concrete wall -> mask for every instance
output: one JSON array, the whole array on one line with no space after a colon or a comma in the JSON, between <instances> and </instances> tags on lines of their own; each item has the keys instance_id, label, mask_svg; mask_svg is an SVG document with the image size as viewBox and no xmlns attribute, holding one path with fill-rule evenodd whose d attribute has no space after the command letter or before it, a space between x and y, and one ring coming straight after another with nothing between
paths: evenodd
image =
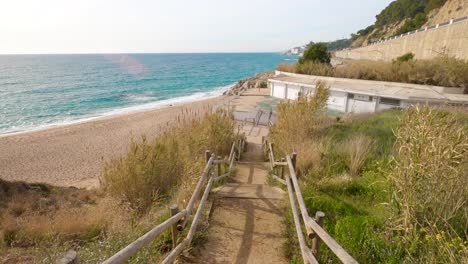
<instances>
[{"instance_id":1,"label":"concrete wall","mask_svg":"<svg viewBox=\"0 0 468 264\"><path fill-rule=\"evenodd\" d=\"M335 52L335 56L339 58L348 59L378 60L389 61L407 53L411 52L415 54L415 58L420 59L430 59L436 57L441 54L447 54L462 59L468 60L468 19L430 29L422 29L417 32L410 32L410 34L393 39L359 48L353 49L343 50Z\"/></svg>"}]
</instances>

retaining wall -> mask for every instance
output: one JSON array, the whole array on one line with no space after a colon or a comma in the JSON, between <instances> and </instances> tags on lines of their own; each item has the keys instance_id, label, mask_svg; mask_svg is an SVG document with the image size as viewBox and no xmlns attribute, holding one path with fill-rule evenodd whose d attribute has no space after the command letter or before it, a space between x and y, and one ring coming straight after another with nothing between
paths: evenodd
<instances>
[{"instance_id":1,"label":"retaining wall","mask_svg":"<svg viewBox=\"0 0 468 264\"><path fill-rule=\"evenodd\" d=\"M444 54L458 58L468 60L468 17L456 19L435 26L424 28L397 36L362 47L354 49L347 49L334 52L336 57L344 59L367 60L377 60L390 61L400 56L410 52L414 53L416 59L430 59L438 56Z\"/></svg>"}]
</instances>

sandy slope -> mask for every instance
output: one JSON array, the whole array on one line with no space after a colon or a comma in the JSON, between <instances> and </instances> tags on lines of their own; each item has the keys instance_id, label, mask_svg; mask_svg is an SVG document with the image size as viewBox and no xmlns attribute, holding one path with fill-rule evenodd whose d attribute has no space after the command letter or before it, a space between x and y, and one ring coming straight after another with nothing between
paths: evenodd
<instances>
[{"instance_id":1,"label":"sandy slope","mask_svg":"<svg viewBox=\"0 0 468 264\"><path fill-rule=\"evenodd\" d=\"M210 106L222 104L226 97L219 97L212 99L158 109L112 117L39 131L15 135L0 137L0 178L7 180L17 180L29 182L42 182L62 186L95 187L99 185L99 176L102 169L103 161L120 156L125 153L132 138L139 139L143 135L154 137L169 123L174 121L184 110L203 112Z\"/></svg>"}]
</instances>

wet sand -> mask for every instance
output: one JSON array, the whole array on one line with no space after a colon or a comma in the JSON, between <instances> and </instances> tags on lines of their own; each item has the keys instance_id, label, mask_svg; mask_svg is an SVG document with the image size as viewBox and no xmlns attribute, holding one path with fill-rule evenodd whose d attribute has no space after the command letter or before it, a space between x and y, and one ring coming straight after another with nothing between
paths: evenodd
<instances>
[{"instance_id":1,"label":"wet sand","mask_svg":"<svg viewBox=\"0 0 468 264\"><path fill-rule=\"evenodd\" d=\"M143 134L149 138L157 136L168 124L176 122L178 116L184 111L203 112L211 107L221 106L228 97L223 96L215 98L140 112L109 117L76 124L57 127L44 130L5 136L0 136L0 178L9 181L41 182L61 186L72 186L86 188L99 187L99 178L104 162L122 155L126 153L132 138L139 140Z\"/></svg>"}]
</instances>

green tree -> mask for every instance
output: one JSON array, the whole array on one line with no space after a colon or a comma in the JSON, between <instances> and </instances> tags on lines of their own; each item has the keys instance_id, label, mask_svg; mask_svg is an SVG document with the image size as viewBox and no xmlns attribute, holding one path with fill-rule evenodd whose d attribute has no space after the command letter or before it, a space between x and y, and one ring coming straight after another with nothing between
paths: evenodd
<instances>
[{"instance_id":1,"label":"green tree","mask_svg":"<svg viewBox=\"0 0 468 264\"><path fill-rule=\"evenodd\" d=\"M304 52L303 56L299 59L299 63L302 64L306 62L310 61L318 63L324 63L329 64L331 59L330 53L328 52L328 48L326 44L324 43L317 43L308 47Z\"/></svg>"}]
</instances>

